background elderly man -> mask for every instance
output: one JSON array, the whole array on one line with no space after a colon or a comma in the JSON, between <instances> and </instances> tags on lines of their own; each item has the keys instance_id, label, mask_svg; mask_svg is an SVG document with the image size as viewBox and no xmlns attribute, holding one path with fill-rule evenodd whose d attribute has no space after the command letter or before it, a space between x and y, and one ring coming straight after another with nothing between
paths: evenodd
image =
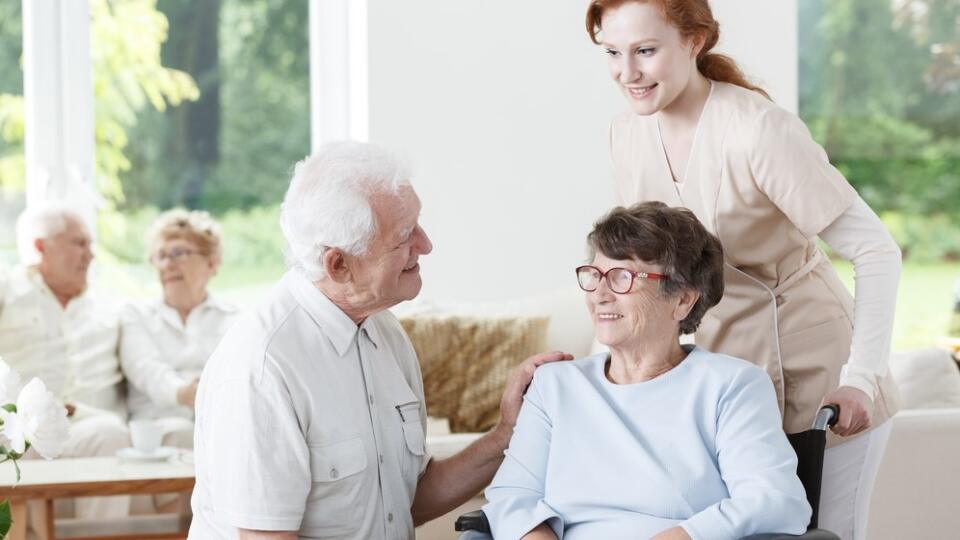
<instances>
[{"instance_id":1,"label":"background elderly man","mask_svg":"<svg viewBox=\"0 0 960 540\"><path fill-rule=\"evenodd\" d=\"M191 538L316 538L413 539L415 525L443 514L469 499L488 483L501 461L519 410L523 392L538 364L571 357L557 352L526 359L509 378L502 400L500 425L458 455L444 460L432 460L425 450L424 430L426 421L423 388L415 353L400 325L387 308L414 297L420 292L419 257L430 253L432 245L418 222L421 203L410 184L407 169L388 153L374 145L347 142L327 145L297 165L282 207L281 225L289 246L290 271L278 283L269 301L254 313L241 316L212 355L204 371L198 392L195 440L197 483L194 493Z\"/></svg>"},{"instance_id":2,"label":"background elderly man","mask_svg":"<svg viewBox=\"0 0 960 540\"><path fill-rule=\"evenodd\" d=\"M71 434L62 456L69 457L114 455L118 449L130 446L125 422L125 410L120 385L122 378L117 357L118 335L118 311L112 306L97 300L87 290L87 272L93 257L90 234L80 215L63 204L48 203L28 208L17 220L18 249L22 264L0 281L0 356L26 380L38 376L63 403L71 418ZM125 516L129 506L129 497L77 499L76 509L78 517L91 518Z\"/></svg>"}]
</instances>

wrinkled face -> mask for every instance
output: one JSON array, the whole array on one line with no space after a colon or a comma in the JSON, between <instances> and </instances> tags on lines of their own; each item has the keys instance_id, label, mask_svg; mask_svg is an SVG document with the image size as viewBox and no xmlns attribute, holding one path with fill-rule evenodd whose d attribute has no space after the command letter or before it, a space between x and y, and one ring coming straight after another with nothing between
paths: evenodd
<instances>
[{"instance_id":1,"label":"wrinkled face","mask_svg":"<svg viewBox=\"0 0 960 540\"><path fill-rule=\"evenodd\" d=\"M614 9L606 10L601 19L601 44L607 55L610 74L623 93L633 111L641 115L650 115L669 107L686 88L696 69L696 51L692 43L685 43L676 27L665 20L658 7L649 2L628 2Z\"/></svg>"},{"instance_id":2,"label":"wrinkled face","mask_svg":"<svg viewBox=\"0 0 960 540\"><path fill-rule=\"evenodd\" d=\"M665 339L676 340L679 332L679 323L672 317L679 301L677 297L665 297L659 291L660 284L656 281L637 277L634 281L632 289L626 294L612 293L604 278L595 291L586 293L586 304L594 325L596 340L612 349L629 350L636 349L642 344ZM604 272L615 267L625 268L635 272L662 273L660 266L633 260L614 260L598 252L591 264Z\"/></svg>"},{"instance_id":3,"label":"wrinkled face","mask_svg":"<svg viewBox=\"0 0 960 540\"><path fill-rule=\"evenodd\" d=\"M166 238L159 244L150 258L152 263L157 270L159 279L164 291L164 297L167 303L178 304L180 299L203 299L206 295L206 288L209 281L216 273L220 262L213 257L202 253L199 246L194 242L185 238L174 238Z\"/></svg>"},{"instance_id":4,"label":"wrinkled face","mask_svg":"<svg viewBox=\"0 0 960 540\"><path fill-rule=\"evenodd\" d=\"M91 237L85 225L72 218L66 218L66 228L59 233L37 241L37 247L41 254L41 258L38 269L48 287L59 295L76 296L83 292L87 284L87 273L93 257Z\"/></svg>"},{"instance_id":5,"label":"wrinkled face","mask_svg":"<svg viewBox=\"0 0 960 540\"><path fill-rule=\"evenodd\" d=\"M365 254L361 256L345 256L350 270L354 297L372 313L415 298L422 286L418 258L431 252L432 245L425 232L418 224L421 202L412 188L406 185L395 195L374 195L371 201L378 225L376 236Z\"/></svg>"}]
</instances>

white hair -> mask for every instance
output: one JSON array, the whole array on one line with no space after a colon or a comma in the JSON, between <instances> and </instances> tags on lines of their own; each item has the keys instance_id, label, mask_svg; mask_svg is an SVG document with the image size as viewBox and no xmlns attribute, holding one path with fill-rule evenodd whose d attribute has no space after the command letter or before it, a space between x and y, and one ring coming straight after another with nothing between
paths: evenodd
<instances>
[{"instance_id":1,"label":"white hair","mask_svg":"<svg viewBox=\"0 0 960 540\"><path fill-rule=\"evenodd\" d=\"M20 261L23 265L30 266L39 264L41 256L35 245L36 239L46 239L65 231L71 220L84 226L84 220L79 212L62 201L45 201L28 207L19 216L16 223L17 244Z\"/></svg>"},{"instance_id":2,"label":"white hair","mask_svg":"<svg viewBox=\"0 0 960 540\"><path fill-rule=\"evenodd\" d=\"M329 248L337 248L353 255L362 255L366 252L377 231L376 217L369 201L375 194L396 194L402 187L410 184L409 166L404 159L375 144L346 141L325 144L314 154L297 163L281 207L280 225L287 243L286 258L288 266L299 271L313 282L325 277L322 260L323 253Z\"/></svg>"}]
</instances>

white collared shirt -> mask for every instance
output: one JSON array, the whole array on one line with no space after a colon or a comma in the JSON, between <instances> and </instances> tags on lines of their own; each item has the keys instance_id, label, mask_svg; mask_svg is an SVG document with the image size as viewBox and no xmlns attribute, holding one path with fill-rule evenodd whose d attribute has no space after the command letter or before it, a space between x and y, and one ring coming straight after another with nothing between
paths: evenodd
<instances>
[{"instance_id":1,"label":"white collared shirt","mask_svg":"<svg viewBox=\"0 0 960 540\"><path fill-rule=\"evenodd\" d=\"M395 317L387 311L369 317L359 327L301 274L289 271L275 288L270 300L255 312L241 316L224 337L205 367L198 392L195 437L196 485L192 501L194 515L189 538L235 538L237 528L299 532L300 538L413 540L414 528L410 511L418 479L428 464L424 436L426 415L420 371L412 345Z\"/></svg>"},{"instance_id":2,"label":"white collared shirt","mask_svg":"<svg viewBox=\"0 0 960 540\"><path fill-rule=\"evenodd\" d=\"M78 405L78 416L84 416L91 408L107 410L125 418L126 413L120 388L122 378L117 357L119 309L117 305L99 300L87 291L71 300L64 309L35 267L18 267L0 282L0 355L21 377L24 384L34 377L40 378L54 395L63 402Z\"/></svg>"},{"instance_id":3,"label":"white collared shirt","mask_svg":"<svg viewBox=\"0 0 960 540\"><path fill-rule=\"evenodd\" d=\"M177 404L177 391L200 375L207 360L236 316L236 308L209 295L206 300L191 310L184 323L177 311L161 299L127 307L121 316L120 359L123 371L129 382L127 403L132 418L159 418L175 416L193 420L193 409Z\"/></svg>"}]
</instances>

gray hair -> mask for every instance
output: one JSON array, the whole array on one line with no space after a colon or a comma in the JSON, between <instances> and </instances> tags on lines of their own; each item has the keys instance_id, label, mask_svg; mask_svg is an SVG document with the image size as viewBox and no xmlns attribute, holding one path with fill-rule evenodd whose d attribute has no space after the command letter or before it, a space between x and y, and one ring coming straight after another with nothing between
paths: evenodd
<instances>
[{"instance_id":1,"label":"gray hair","mask_svg":"<svg viewBox=\"0 0 960 540\"><path fill-rule=\"evenodd\" d=\"M16 223L16 231L18 252L21 263L27 266L38 265L42 256L35 246L35 240L49 238L65 231L70 220L85 226L85 222L79 212L61 201L45 201L28 207L19 216Z\"/></svg>"},{"instance_id":2,"label":"gray hair","mask_svg":"<svg viewBox=\"0 0 960 540\"><path fill-rule=\"evenodd\" d=\"M409 166L404 159L375 144L346 141L325 144L314 154L297 163L281 207L280 225L287 244L286 257L288 266L300 272L313 282L325 277L322 260L323 253L329 248L337 248L353 255L362 255L366 252L377 231L376 217L371 206L371 196L378 194L395 194L410 182Z\"/></svg>"},{"instance_id":3,"label":"gray hair","mask_svg":"<svg viewBox=\"0 0 960 540\"><path fill-rule=\"evenodd\" d=\"M181 238L194 244L204 256L219 260L222 254L222 231L220 226L208 212L200 210L188 210L181 208L174 208L161 213L150 227L145 237L148 251L147 258L149 259L164 241L175 238Z\"/></svg>"}]
</instances>

